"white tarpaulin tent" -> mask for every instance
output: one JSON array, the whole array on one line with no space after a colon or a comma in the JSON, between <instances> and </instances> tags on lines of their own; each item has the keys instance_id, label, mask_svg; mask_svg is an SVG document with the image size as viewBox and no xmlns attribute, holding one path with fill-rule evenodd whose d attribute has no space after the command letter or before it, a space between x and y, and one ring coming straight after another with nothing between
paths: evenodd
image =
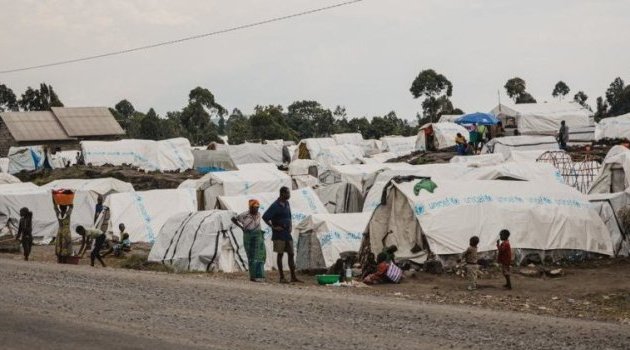
<instances>
[{"instance_id":1,"label":"white tarpaulin tent","mask_svg":"<svg viewBox=\"0 0 630 350\"><path fill-rule=\"evenodd\" d=\"M316 160L324 169L329 169L336 165L356 164L360 163L364 155L363 149L359 146L348 144L338 145L321 148L318 156L310 159Z\"/></svg>"},{"instance_id":2,"label":"white tarpaulin tent","mask_svg":"<svg viewBox=\"0 0 630 350\"><path fill-rule=\"evenodd\" d=\"M417 150L418 150L416 146L417 136L411 136L407 137L399 136L388 136L380 138L383 143L383 151L388 152L394 153L398 156L402 156L410 154Z\"/></svg>"},{"instance_id":3,"label":"white tarpaulin tent","mask_svg":"<svg viewBox=\"0 0 630 350\"><path fill-rule=\"evenodd\" d=\"M534 150L545 151L559 151L559 146L554 136L529 136L523 135L521 136L514 136L495 138L485 144L482 150L482 154L493 153L502 153L506 159L509 157L512 151L530 151Z\"/></svg>"},{"instance_id":4,"label":"white tarpaulin tent","mask_svg":"<svg viewBox=\"0 0 630 350\"><path fill-rule=\"evenodd\" d=\"M8 174L14 174L23 171L31 171L40 169L44 166L45 154L42 146L26 146L24 147L10 147L8 154L9 163L8 166Z\"/></svg>"},{"instance_id":5,"label":"white tarpaulin tent","mask_svg":"<svg viewBox=\"0 0 630 350\"><path fill-rule=\"evenodd\" d=\"M33 213L32 230L35 243L42 244L47 244L56 236L59 226L53 203L52 195L50 191L39 187L31 183L0 184L0 227L4 227L9 226L13 234L17 234L18 225L20 217L19 212L21 208L26 207Z\"/></svg>"},{"instance_id":6,"label":"white tarpaulin tent","mask_svg":"<svg viewBox=\"0 0 630 350\"><path fill-rule=\"evenodd\" d=\"M296 243L298 237L295 231L296 226L310 215L315 214L327 213L327 210L312 189L308 188L302 188L302 189L291 191L291 197L289 201L291 209L292 219L292 223L294 230L291 235ZM248 200L253 199L259 200L260 205L259 210L262 215L279 196L278 190L274 192L259 193L235 196L223 196L219 197L220 208L232 211L239 214L248 210ZM271 238L272 232L268 225L261 220L261 227L264 232L265 242L267 250L267 256L270 257L274 256ZM275 264L275 259L268 258L266 264L266 269L271 269Z\"/></svg>"},{"instance_id":7,"label":"white tarpaulin tent","mask_svg":"<svg viewBox=\"0 0 630 350\"><path fill-rule=\"evenodd\" d=\"M8 173L9 166L9 162L10 162L8 157L2 157L4 158L0 158L0 172L4 173Z\"/></svg>"},{"instance_id":8,"label":"white tarpaulin tent","mask_svg":"<svg viewBox=\"0 0 630 350\"><path fill-rule=\"evenodd\" d=\"M613 246L615 256L630 256L630 238L623 225L619 218L619 210L630 206L630 194L627 190L623 192L588 195L588 198L595 210L603 220L609 230Z\"/></svg>"},{"instance_id":9,"label":"white tarpaulin tent","mask_svg":"<svg viewBox=\"0 0 630 350\"><path fill-rule=\"evenodd\" d=\"M497 165L505 162L506 160L502 153L493 153L489 154L485 154L466 156L455 156L450 159L450 163L463 164L477 166Z\"/></svg>"},{"instance_id":10,"label":"white tarpaulin tent","mask_svg":"<svg viewBox=\"0 0 630 350\"><path fill-rule=\"evenodd\" d=\"M271 143L266 144L250 143L243 143L245 144L234 145L230 145L227 149L232 160L238 166L243 164L260 163L270 163L279 166L283 164L283 144Z\"/></svg>"},{"instance_id":11,"label":"white tarpaulin tent","mask_svg":"<svg viewBox=\"0 0 630 350\"><path fill-rule=\"evenodd\" d=\"M371 215L368 213L352 213L348 214L313 214L296 226L295 230L299 237L297 247L296 266L298 270L314 270L330 268L333 265L343 252L358 252Z\"/></svg>"},{"instance_id":12,"label":"white tarpaulin tent","mask_svg":"<svg viewBox=\"0 0 630 350\"><path fill-rule=\"evenodd\" d=\"M21 181L16 177L12 175L5 173L0 173L0 184L7 184L20 183Z\"/></svg>"},{"instance_id":13,"label":"white tarpaulin tent","mask_svg":"<svg viewBox=\"0 0 630 350\"><path fill-rule=\"evenodd\" d=\"M534 150L520 151L513 149L511 149L509 155L507 159L510 161L519 162L535 162L545 153L550 151L548 150ZM558 152L557 150L552 152Z\"/></svg>"},{"instance_id":14,"label":"white tarpaulin tent","mask_svg":"<svg viewBox=\"0 0 630 350\"><path fill-rule=\"evenodd\" d=\"M322 149L338 145L333 138L308 138L300 141L298 145L296 150L293 155L293 160L298 159L311 159L316 160L319 156L322 150Z\"/></svg>"},{"instance_id":15,"label":"white tarpaulin tent","mask_svg":"<svg viewBox=\"0 0 630 350\"><path fill-rule=\"evenodd\" d=\"M148 261L157 262L173 267L177 272L194 271L216 271L228 273L247 271L247 258L243 246L243 231L231 222L231 218L235 216L234 212L222 210L180 213L169 218L164 224L156 241L153 245L149 254Z\"/></svg>"},{"instance_id":16,"label":"white tarpaulin tent","mask_svg":"<svg viewBox=\"0 0 630 350\"><path fill-rule=\"evenodd\" d=\"M499 232L503 229L511 231L510 242L513 249L530 249L539 251L560 250L577 250L608 255L613 255L612 243L609 232L602 220L593 209L586 196L567 186L550 182L522 182L515 186L513 182L499 181L437 181L433 194L423 189L418 195L414 194L414 187L418 181L405 182L392 185L386 204L376 209L369 223L369 236L372 252L380 252L384 245L396 244L398 248L397 258L418 257L418 251L429 251L438 255L460 254L467 248L470 237L476 235L481 239L478 248L480 252L495 250Z\"/></svg>"},{"instance_id":17,"label":"white tarpaulin tent","mask_svg":"<svg viewBox=\"0 0 630 350\"><path fill-rule=\"evenodd\" d=\"M623 192L630 186L630 150L624 146L618 145L611 148L603 161L603 165L598 176L593 182L588 192L589 194Z\"/></svg>"},{"instance_id":18,"label":"white tarpaulin tent","mask_svg":"<svg viewBox=\"0 0 630 350\"><path fill-rule=\"evenodd\" d=\"M105 199L108 195L115 193L130 192L134 192L133 186L129 183L112 178L101 178L99 179L65 179L55 180L41 187L49 190L72 190L74 193L73 208L71 213L70 226L71 232L74 233L76 226L93 227L95 222L95 210L99 195Z\"/></svg>"},{"instance_id":19,"label":"white tarpaulin tent","mask_svg":"<svg viewBox=\"0 0 630 350\"><path fill-rule=\"evenodd\" d=\"M593 113L576 102L563 102L532 103L522 104L501 104L496 107L490 112L496 116L503 122L504 126L509 125L508 119L513 118L519 131L523 134L542 135L553 135L560 129L560 122L564 120L569 128L570 133L572 128L581 128L592 127L594 123L592 119Z\"/></svg>"},{"instance_id":20,"label":"white tarpaulin tent","mask_svg":"<svg viewBox=\"0 0 630 350\"><path fill-rule=\"evenodd\" d=\"M384 153L379 153L371 155L362 159L362 162L365 164L386 163L390 160L395 159L399 157L397 154L389 152L382 152Z\"/></svg>"},{"instance_id":21,"label":"white tarpaulin tent","mask_svg":"<svg viewBox=\"0 0 630 350\"><path fill-rule=\"evenodd\" d=\"M321 201L326 207L329 213L352 213L361 212L363 205L363 193L355 186L346 182L339 182L333 184L325 185L315 188L315 192Z\"/></svg>"},{"instance_id":22,"label":"white tarpaulin tent","mask_svg":"<svg viewBox=\"0 0 630 350\"><path fill-rule=\"evenodd\" d=\"M365 141L360 133L342 133L340 134L333 134L332 137L335 141L337 145L350 144L358 146L363 146L364 141Z\"/></svg>"},{"instance_id":23,"label":"white tarpaulin tent","mask_svg":"<svg viewBox=\"0 0 630 350\"><path fill-rule=\"evenodd\" d=\"M630 113L615 117L604 118L600 122L596 124L595 128L595 132L594 139L597 141L604 139L630 139Z\"/></svg>"},{"instance_id":24,"label":"white tarpaulin tent","mask_svg":"<svg viewBox=\"0 0 630 350\"><path fill-rule=\"evenodd\" d=\"M231 171L211 173L205 175L201 178L196 180L186 180L177 188L191 188L196 190L202 194L200 200L204 200L201 208L206 210L215 209L217 204L217 200L219 196L238 196L258 193L273 192L278 193L279 189L284 186L291 188L292 184L290 177L284 173L278 170L271 164L267 165L261 164L249 164L243 165L246 170Z\"/></svg>"},{"instance_id":25,"label":"white tarpaulin tent","mask_svg":"<svg viewBox=\"0 0 630 350\"><path fill-rule=\"evenodd\" d=\"M192 152L194 160L192 167L200 173L205 174L211 172L235 170L238 169L232 160L227 150L227 149L214 150L200 149L194 149L193 147Z\"/></svg>"},{"instance_id":26,"label":"white tarpaulin tent","mask_svg":"<svg viewBox=\"0 0 630 350\"><path fill-rule=\"evenodd\" d=\"M383 152L382 151L382 141L374 139L367 139L369 140L364 140L362 144L361 145L363 149L366 156L369 156Z\"/></svg>"},{"instance_id":27,"label":"white tarpaulin tent","mask_svg":"<svg viewBox=\"0 0 630 350\"><path fill-rule=\"evenodd\" d=\"M366 184L371 178L375 177L378 172L385 170L395 170L412 169L414 166L407 163L375 163L371 164L355 164L334 166L328 173L324 182L330 184L340 182L347 182L353 185L364 193L367 191Z\"/></svg>"},{"instance_id":28,"label":"white tarpaulin tent","mask_svg":"<svg viewBox=\"0 0 630 350\"><path fill-rule=\"evenodd\" d=\"M418 150L427 150L427 141L425 133L425 130L432 126L434 138L433 142L435 149L444 149L456 146L455 139L458 133L468 138L468 131L463 126L449 122L441 122L439 123L426 124L421 127L417 136L415 148Z\"/></svg>"},{"instance_id":29,"label":"white tarpaulin tent","mask_svg":"<svg viewBox=\"0 0 630 350\"><path fill-rule=\"evenodd\" d=\"M363 208L363 212L370 212L380 205L382 200L383 190L393 177L400 176L419 176L430 177L434 180L504 180L531 181L556 183L563 183L562 177L557 169L549 164L541 163L530 164L526 163L507 162L502 164L480 167L454 163L417 165L412 169L408 170L386 171L379 173L373 182L367 194Z\"/></svg>"},{"instance_id":30,"label":"white tarpaulin tent","mask_svg":"<svg viewBox=\"0 0 630 350\"><path fill-rule=\"evenodd\" d=\"M81 146L85 162L94 166L102 166L108 164L119 166L125 164L145 170L152 171L182 171L193 168L194 160L190 143L187 138L176 138L159 141L133 139L114 141L82 141Z\"/></svg>"},{"instance_id":31,"label":"white tarpaulin tent","mask_svg":"<svg viewBox=\"0 0 630 350\"><path fill-rule=\"evenodd\" d=\"M110 210L108 231L113 232L118 228L119 224L124 223L129 234L131 242L144 242L153 243L158 237L163 224L173 215L197 211L197 204L195 192L188 189L165 189L147 191L116 193L112 194L107 197L105 204Z\"/></svg>"}]
</instances>

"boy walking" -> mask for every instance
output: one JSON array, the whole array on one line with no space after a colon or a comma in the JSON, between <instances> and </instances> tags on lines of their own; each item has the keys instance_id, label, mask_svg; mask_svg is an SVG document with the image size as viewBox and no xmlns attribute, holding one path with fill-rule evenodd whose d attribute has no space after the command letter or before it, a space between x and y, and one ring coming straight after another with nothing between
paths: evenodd
<instances>
[{"instance_id":1,"label":"boy walking","mask_svg":"<svg viewBox=\"0 0 630 350\"><path fill-rule=\"evenodd\" d=\"M462 256L465 264L466 275L469 283L467 289L470 291L477 289L477 277L479 269L477 247L479 243L479 237L475 236L470 237L469 246Z\"/></svg>"},{"instance_id":2,"label":"boy walking","mask_svg":"<svg viewBox=\"0 0 630 350\"><path fill-rule=\"evenodd\" d=\"M512 288L510 277L510 268L512 257L511 247L509 241L510 232L505 229L500 231L500 240L497 240L498 260L499 265L501 266L502 272L507 283L503 286L510 291Z\"/></svg>"}]
</instances>

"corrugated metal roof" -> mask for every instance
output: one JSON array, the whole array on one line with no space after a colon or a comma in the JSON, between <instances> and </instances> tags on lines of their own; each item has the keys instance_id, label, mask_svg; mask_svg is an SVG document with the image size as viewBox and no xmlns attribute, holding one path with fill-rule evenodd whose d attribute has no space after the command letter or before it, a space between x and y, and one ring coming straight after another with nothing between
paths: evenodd
<instances>
[{"instance_id":1,"label":"corrugated metal roof","mask_svg":"<svg viewBox=\"0 0 630 350\"><path fill-rule=\"evenodd\" d=\"M71 139L66 133L53 113L48 111L34 111L32 112L6 112L0 113L0 116L6 125L9 131L16 141L40 141L67 140Z\"/></svg>"},{"instance_id":2,"label":"corrugated metal roof","mask_svg":"<svg viewBox=\"0 0 630 350\"><path fill-rule=\"evenodd\" d=\"M125 133L107 107L53 107L52 111L59 121L69 136L73 137L96 136L121 135Z\"/></svg>"}]
</instances>

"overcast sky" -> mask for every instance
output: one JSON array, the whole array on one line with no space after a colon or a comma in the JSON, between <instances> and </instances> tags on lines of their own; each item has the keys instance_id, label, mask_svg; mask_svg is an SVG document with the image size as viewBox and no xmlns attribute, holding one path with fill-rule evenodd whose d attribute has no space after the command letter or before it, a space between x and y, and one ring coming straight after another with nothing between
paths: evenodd
<instances>
[{"instance_id":1,"label":"overcast sky","mask_svg":"<svg viewBox=\"0 0 630 350\"><path fill-rule=\"evenodd\" d=\"M43 81L52 84L66 106L112 106L123 98L130 100L139 111L153 107L161 114L184 107L191 88L202 86L211 90L223 106L250 112L256 104L280 104L286 106L296 100L313 99L332 109L337 104L346 106L350 116L382 115L394 109L401 117L412 119L420 108L420 101L412 98L408 87L421 69L433 68L448 77L454 84L453 103L467 112L488 111L497 104L497 90L501 90L502 100L507 100L502 87L507 79L518 75L526 80L528 89L538 101L551 100L552 86L562 79L571 87L571 96L580 89L586 92L592 105L596 97L602 95L610 82L618 75L630 82L630 0L537 0L523 1L501 0L366 0L360 3L322 13L157 49L69 65L11 74L0 75L0 81L18 93ZM159 0L19 0L0 0L0 70L39 64L133 47L222 29L336 3L341 0Z\"/></svg>"}]
</instances>

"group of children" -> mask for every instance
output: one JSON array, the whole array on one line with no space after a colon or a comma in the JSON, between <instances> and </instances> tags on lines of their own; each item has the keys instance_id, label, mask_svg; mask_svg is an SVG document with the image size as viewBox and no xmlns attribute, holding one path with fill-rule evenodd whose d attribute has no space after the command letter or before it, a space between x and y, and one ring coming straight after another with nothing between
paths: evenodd
<instances>
[{"instance_id":1,"label":"group of children","mask_svg":"<svg viewBox=\"0 0 630 350\"><path fill-rule=\"evenodd\" d=\"M510 268L512 259L511 248L509 241L510 232L505 229L500 231L500 238L496 243L498 252L497 261L501 268L502 273L506 281L504 288L509 290L512 289L510 274L511 270ZM462 259L465 264L466 275L469 281L468 290L475 290L477 287L477 277L479 270L477 247L480 241L479 237L474 236L470 238L470 245L462 255Z\"/></svg>"}]
</instances>

